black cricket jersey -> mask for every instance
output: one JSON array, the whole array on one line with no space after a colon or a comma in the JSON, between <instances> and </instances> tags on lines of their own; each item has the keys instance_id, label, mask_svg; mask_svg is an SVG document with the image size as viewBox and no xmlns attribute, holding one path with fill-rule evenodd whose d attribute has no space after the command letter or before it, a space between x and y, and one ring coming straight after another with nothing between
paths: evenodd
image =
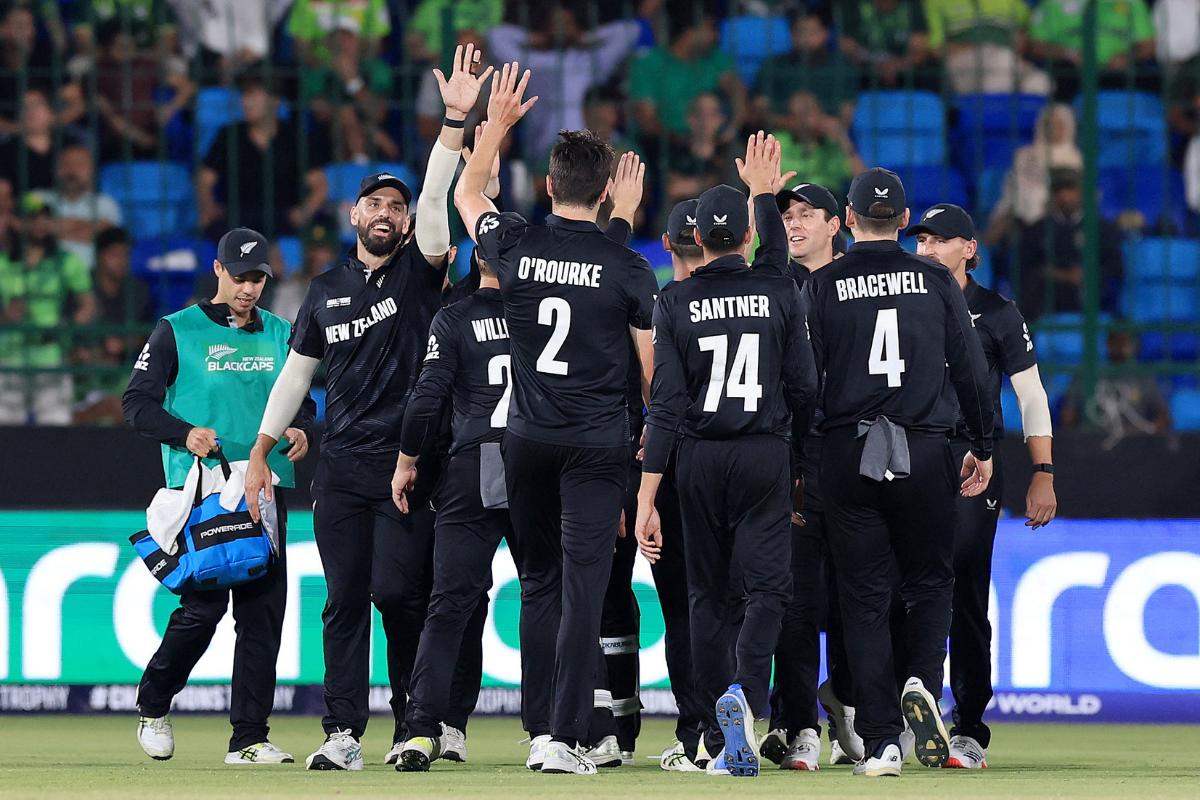
<instances>
[{"instance_id":1,"label":"black cricket jersey","mask_svg":"<svg viewBox=\"0 0 1200 800\"><path fill-rule=\"evenodd\" d=\"M508 430L523 438L542 443L578 447L619 447L627 444L626 392L630 353L630 328L650 329L658 282L643 256L610 239L593 223L548 216L546 225L532 225L518 214L490 212L479 218L476 238L482 256L498 273L511 342L513 378Z\"/></svg>"},{"instance_id":2,"label":"black cricket jersey","mask_svg":"<svg viewBox=\"0 0 1200 800\"><path fill-rule=\"evenodd\" d=\"M823 373L823 428L829 430L882 416L911 431L951 433L955 430L960 408L973 451L983 459L991 456L995 399L987 384L987 364L962 292L948 270L932 260L906 252L895 240L857 242L844 257L818 270L806 286L806 310L818 372Z\"/></svg>"},{"instance_id":3,"label":"black cricket jersey","mask_svg":"<svg viewBox=\"0 0 1200 800\"><path fill-rule=\"evenodd\" d=\"M644 472L663 473L678 435L704 439L730 439L747 435L769 434L790 437L792 415L803 416L817 389L816 371L804 324L799 293L791 278L750 269L740 254L718 257L660 296L654 315L655 368L649 417Z\"/></svg>"},{"instance_id":4,"label":"black cricket jersey","mask_svg":"<svg viewBox=\"0 0 1200 800\"><path fill-rule=\"evenodd\" d=\"M968 275L968 283L963 291L988 367L988 386L994 398L994 438L1003 436L1004 426L1000 397L1002 375L1011 376L1035 366L1037 362L1035 347L1026 322L1015 303L997 292L982 286Z\"/></svg>"},{"instance_id":5,"label":"black cricket jersey","mask_svg":"<svg viewBox=\"0 0 1200 800\"><path fill-rule=\"evenodd\" d=\"M351 251L339 265L313 279L297 317L291 345L298 354L324 360L326 368L326 426L322 444L322 452L372 454L394 452L399 449L401 425L408 396L417 380L426 347L429 327L439 307L446 267L433 267L419 250L414 240L403 246L390 260L375 270L367 270Z\"/></svg>"},{"instance_id":6,"label":"black cricket jersey","mask_svg":"<svg viewBox=\"0 0 1200 800\"><path fill-rule=\"evenodd\" d=\"M512 384L508 331L503 315L503 304L498 288L481 288L465 298L439 311L431 323L424 365L405 412L401 436L401 451L413 455L420 453L429 435L437 434L445 401L451 398L453 410L451 454L489 442L499 442L502 438L508 415L508 403Z\"/></svg>"}]
</instances>

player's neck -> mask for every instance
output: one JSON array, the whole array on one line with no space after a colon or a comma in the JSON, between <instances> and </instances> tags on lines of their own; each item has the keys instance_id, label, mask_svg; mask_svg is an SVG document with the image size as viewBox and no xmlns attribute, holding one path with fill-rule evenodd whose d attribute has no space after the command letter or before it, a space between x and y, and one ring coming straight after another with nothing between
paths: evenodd
<instances>
[{"instance_id":1,"label":"player's neck","mask_svg":"<svg viewBox=\"0 0 1200 800\"><path fill-rule=\"evenodd\" d=\"M482 289L488 288L493 289L499 289L499 284L498 277L491 275L485 275L481 274L480 279L479 288Z\"/></svg>"},{"instance_id":2,"label":"player's neck","mask_svg":"<svg viewBox=\"0 0 1200 800\"><path fill-rule=\"evenodd\" d=\"M380 267L389 261L395 253L395 251L379 256L371 254L360 241L357 245L356 254L357 258L367 270L372 271Z\"/></svg>"},{"instance_id":3,"label":"player's neck","mask_svg":"<svg viewBox=\"0 0 1200 800\"><path fill-rule=\"evenodd\" d=\"M961 289L965 289L968 284L968 274L965 263L965 262L953 270L952 269L952 274L958 283Z\"/></svg>"},{"instance_id":4,"label":"player's neck","mask_svg":"<svg viewBox=\"0 0 1200 800\"><path fill-rule=\"evenodd\" d=\"M576 221L590 222L594 223L597 221L599 210L599 204L591 208L564 204L552 203L552 209L551 213L560 218Z\"/></svg>"},{"instance_id":5,"label":"player's neck","mask_svg":"<svg viewBox=\"0 0 1200 800\"><path fill-rule=\"evenodd\" d=\"M685 280L690 277L695 270L703 266L703 262L691 262L677 256L672 257L673 279L677 281Z\"/></svg>"},{"instance_id":6,"label":"player's neck","mask_svg":"<svg viewBox=\"0 0 1200 800\"><path fill-rule=\"evenodd\" d=\"M250 323L253 313L253 305L249 311L244 314L239 314L230 301L219 296L214 296L211 301L215 305L225 305L228 310L230 317L234 319L239 329Z\"/></svg>"},{"instance_id":7,"label":"player's neck","mask_svg":"<svg viewBox=\"0 0 1200 800\"><path fill-rule=\"evenodd\" d=\"M853 228L852 235L855 242L868 242L889 241L898 242L898 233L894 232L887 234L873 234L861 228Z\"/></svg>"},{"instance_id":8,"label":"player's neck","mask_svg":"<svg viewBox=\"0 0 1200 800\"><path fill-rule=\"evenodd\" d=\"M818 253L796 259L798 263L810 272L814 272L824 266L832 262L834 257L832 243Z\"/></svg>"}]
</instances>

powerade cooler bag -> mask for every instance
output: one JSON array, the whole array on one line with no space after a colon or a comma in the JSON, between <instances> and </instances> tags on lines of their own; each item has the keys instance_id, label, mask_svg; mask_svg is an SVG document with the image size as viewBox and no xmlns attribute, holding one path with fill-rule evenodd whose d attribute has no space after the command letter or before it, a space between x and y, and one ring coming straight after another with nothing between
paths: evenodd
<instances>
[{"instance_id":1,"label":"powerade cooler bag","mask_svg":"<svg viewBox=\"0 0 1200 800\"><path fill-rule=\"evenodd\" d=\"M190 590L222 589L248 582L264 575L270 566L274 551L269 537L260 523L251 519L244 494L234 511L221 507L219 490L202 497L203 480L198 480L190 516L177 536L177 548L173 556L164 552L146 530L130 536L130 541L152 575L174 593L181 594ZM229 480L231 469L225 455L217 451L224 477ZM202 459L196 458L196 468L203 471Z\"/></svg>"}]
</instances>

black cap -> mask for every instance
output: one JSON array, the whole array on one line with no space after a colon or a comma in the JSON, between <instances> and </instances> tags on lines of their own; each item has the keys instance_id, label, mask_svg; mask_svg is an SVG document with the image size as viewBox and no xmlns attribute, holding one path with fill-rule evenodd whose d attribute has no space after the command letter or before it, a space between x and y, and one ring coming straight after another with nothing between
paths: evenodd
<instances>
[{"instance_id":1,"label":"black cap","mask_svg":"<svg viewBox=\"0 0 1200 800\"><path fill-rule=\"evenodd\" d=\"M855 177L848 192L848 207L854 210L855 214L863 217L885 219L902 214L907 207L905 191L899 176L895 173L879 167L867 170ZM873 215L868 210L873 203L882 203L891 207L893 213Z\"/></svg>"},{"instance_id":2,"label":"black cap","mask_svg":"<svg viewBox=\"0 0 1200 800\"><path fill-rule=\"evenodd\" d=\"M226 233L219 241L217 251L217 259L230 275L237 276L253 271L260 271L273 278L273 272L269 262L269 246L266 238L256 231L246 228L236 228Z\"/></svg>"},{"instance_id":3,"label":"black cap","mask_svg":"<svg viewBox=\"0 0 1200 800\"><path fill-rule=\"evenodd\" d=\"M909 228L907 232L909 236L926 233L947 239L956 238L971 240L975 238L975 228L971 216L960 206L948 203L939 203L927 210L918 224Z\"/></svg>"},{"instance_id":4,"label":"black cap","mask_svg":"<svg viewBox=\"0 0 1200 800\"><path fill-rule=\"evenodd\" d=\"M411 204L412 193L409 187L399 178L386 171L365 176L361 181L356 202L380 188L389 187L397 189L403 197L406 204Z\"/></svg>"},{"instance_id":5,"label":"black cap","mask_svg":"<svg viewBox=\"0 0 1200 800\"><path fill-rule=\"evenodd\" d=\"M722 247L734 247L743 240L749 227L749 215L746 195L729 185L721 184L702 193L697 202L696 213L697 227L703 241L707 244Z\"/></svg>"},{"instance_id":6,"label":"black cap","mask_svg":"<svg viewBox=\"0 0 1200 800\"><path fill-rule=\"evenodd\" d=\"M841 215L841 209L837 200L829 190L823 186L810 183L801 183L790 189L784 189L776 194L776 202L781 212L785 211L789 202L796 201L805 203L813 207L827 211L833 218Z\"/></svg>"},{"instance_id":7,"label":"black cap","mask_svg":"<svg viewBox=\"0 0 1200 800\"><path fill-rule=\"evenodd\" d=\"M696 217L698 201L694 199L689 199L676 204L671 210L668 218L667 229L668 240L673 244L682 244L695 245L693 234L696 227Z\"/></svg>"}]
</instances>

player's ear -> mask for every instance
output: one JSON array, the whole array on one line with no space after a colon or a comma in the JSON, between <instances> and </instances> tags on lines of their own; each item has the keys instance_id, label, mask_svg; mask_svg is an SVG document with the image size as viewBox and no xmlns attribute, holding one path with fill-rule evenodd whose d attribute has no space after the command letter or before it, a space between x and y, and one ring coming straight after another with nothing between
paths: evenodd
<instances>
[{"instance_id":1,"label":"player's ear","mask_svg":"<svg viewBox=\"0 0 1200 800\"><path fill-rule=\"evenodd\" d=\"M846 227L852 230L857 227L857 221L855 213L851 207L847 206L846 211Z\"/></svg>"},{"instance_id":2,"label":"player's ear","mask_svg":"<svg viewBox=\"0 0 1200 800\"><path fill-rule=\"evenodd\" d=\"M551 179L548 174L545 179L545 186L547 195L552 201L554 198L554 194L553 187Z\"/></svg>"},{"instance_id":3,"label":"player's ear","mask_svg":"<svg viewBox=\"0 0 1200 800\"><path fill-rule=\"evenodd\" d=\"M225 272L223 266L218 260L214 259L212 267L215 275L219 278L221 274Z\"/></svg>"},{"instance_id":4,"label":"player's ear","mask_svg":"<svg viewBox=\"0 0 1200 800\"><path fill-rule=\"evenodd\" d=\"M836 236L841 229L842 225L840 217L832 215L828 223L830 226L830 232L831 236Z\"/></svg>"},{"instance_id":5,"label":"player's ear","mask_svg":"<svg viewBox=\"0 0 1200 800\"><path fill-rule=\"evenodd\" d=\"M349 218L352 225L357 227L359 219L358 204L357 202L352 204L349 211Z\"/></svg>"},{"instance_id":6,"label":"player's ear","mask_svg":"<svg viewBox=\"0 0 1200 800\"><path fill-rule=\"evenodd\" d=\"M671 245L670 240L668 235L664 233L661 237L662 246L665 252L673 252Z\"/></svg>"},{"instance_id":7,"label":"player's ear","mask_svg":"<svg viewBox=\"0 0 1200 800\"><path fill-rule=\"evenodd\" d=\"M976 239L966 240L964 248L964 258L969 260L977 255L978 251L978 242Z\"/></svg>"},{"instance_id":8,"label":"player's ear","mask_svg":"<svg viewBox=\"0 0 1200 800\"><path fill-rule=\"evenodd\" d=\"M597 201L596 205L597 207L603 204L608 197L613 186L613 182L610 178L602 191Z\"/></svg>"},{"instance_id":9,"label":"player's ear","mask_svg":"<svg viewBox=\"0 0 1200 800\"><path fill-rule=\"evenodd\" d=\"M699 247L703 248L703 242L698 228L693 228L693 237L695 244Z\"/></svg>"},{"instance_id":10,"label":"player's ear","mask_svg":"<svg viewBox=\"0 0 1200 800\"><path fill-rule=\"evenodd\" d=\"M900 225L900 230L904 229L908 227L910 222L910 218L911 210L906 208L903 214Z\"/></svg>"}]
</instances>

